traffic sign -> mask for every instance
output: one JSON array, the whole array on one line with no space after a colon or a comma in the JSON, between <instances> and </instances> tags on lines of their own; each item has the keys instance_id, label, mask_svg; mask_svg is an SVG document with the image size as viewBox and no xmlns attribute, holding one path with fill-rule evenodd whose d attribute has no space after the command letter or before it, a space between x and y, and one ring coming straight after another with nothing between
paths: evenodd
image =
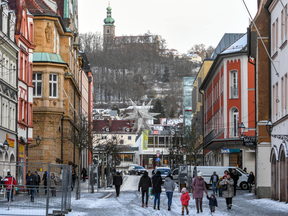
<instances>
[{"instance_id":1,"label":"traffic sign","mask_svg":"<svg viewBox=\"0 0 288 216\"><path fill-rule=\"evenodd\" d=\"M159 162L160 160L160 158L159 157L155 160Z\"/></svg>"},{"instance_id":2,"label":"traffic sign","mask_svg":"<svg viewBox=\"0 0 288 216\"><path fill-rule=\"evenodd\" d=\"M160 153L156 153L157 158L161 157L160 156Z\"/></svg>"}]
</instances>

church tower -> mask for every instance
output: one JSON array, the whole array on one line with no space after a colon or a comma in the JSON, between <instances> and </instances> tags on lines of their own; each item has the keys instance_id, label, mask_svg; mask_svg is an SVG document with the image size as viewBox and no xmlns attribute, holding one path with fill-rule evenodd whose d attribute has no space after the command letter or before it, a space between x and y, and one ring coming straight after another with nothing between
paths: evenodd
<instances>
[{"instance_id":1,"label":"church tower","mask_svg":"<svg viewBox=\"0 0 288 216\"><path fill-rule=\"evenodd\" d=\"M111 14L112 8L110 6L110 2L109 5L107 8L107 18L104 19L104 23L105 23L103 27L103 41L104 49L105 49L107 45L112 45L114 41L115 35L115 28L114 24L115 20L112 18Z\"/></svg>"}]
</instances>

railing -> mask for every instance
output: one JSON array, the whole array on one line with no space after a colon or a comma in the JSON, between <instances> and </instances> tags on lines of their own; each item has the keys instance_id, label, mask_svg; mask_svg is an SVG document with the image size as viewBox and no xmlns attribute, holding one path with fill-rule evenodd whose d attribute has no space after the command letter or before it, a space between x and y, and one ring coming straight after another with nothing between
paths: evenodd
<instances>
[{"instance_id":1,"label":"railing","mask_svg":"<svg viewBox=\"0 0 288 216\"><path fill-rule=\"evenodd\" d=\"M232 98L238 98L238 87L230 87L231 97Z\"/></svg>"}]
</instances>

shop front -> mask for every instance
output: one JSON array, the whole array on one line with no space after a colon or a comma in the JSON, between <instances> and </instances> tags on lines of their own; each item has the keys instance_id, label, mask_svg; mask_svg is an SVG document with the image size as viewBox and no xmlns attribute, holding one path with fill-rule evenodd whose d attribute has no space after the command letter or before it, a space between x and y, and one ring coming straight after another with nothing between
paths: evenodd
<instances>
[{"instance_id":1,"label":"shop front","mask_svg":"<svg viewBox=\"0 0 288 216\"><path fill-rule=\"evenodd\" d=\"M169 156L167 155L163 155L163 159L162 161L162 156L161 154L158 158L156 154L155 155L149 154L150 155L143 154L145 155L141 155L141 158L142 166L147 169L155 169L155 167L169 166Z\"/></svg>"}]
</instances>

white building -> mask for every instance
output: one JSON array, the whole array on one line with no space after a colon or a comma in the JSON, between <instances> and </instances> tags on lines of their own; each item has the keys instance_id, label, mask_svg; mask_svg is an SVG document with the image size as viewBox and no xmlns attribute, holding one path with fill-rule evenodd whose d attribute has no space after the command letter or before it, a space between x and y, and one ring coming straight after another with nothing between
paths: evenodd
<instances>
[{"instance_id":1,"label":"white building","mask_svg":"<svg viewBox=\"0 0 288 216\"><path fill-rule=\"evenodd\" d=\"M0 143L3 144L6 139L9 144L9 148L8 150L1 145L0 146L0 161L11 162L16 162L17 154L17 144L18 146L17 137L17 89L17 55L20 50L16 44L14 39L15 21L16 17L14 11L10 10L8 3L6 3L2 0L0 7L2 7L2 13L0 16L0 22L2 23L0 26L0 65L1 63L0 72L0 100L1 104L0 109L1 116L0 117ZM15 167L13 170L11 167L12 175L15 175ZM0 167L0 174L3 170L3 167Z\"/></svg>"},{"instance_id":2,"label":"white building","mask_svg":"<svg viewBox=\"0 0 288 216\"><path fill-rule=\"evenodd\" d=\"M288 202L288 126L288 93L287 89L288 83L287 75L288 61L287 62L288 48L287 44L288 36L288 29L287 14L288 0L279 1L275 0L267 1L266 7L270 14L270 21L271 36L270 41L272 61L270 74L271 78L271 109L272 107L271 120L274 123L271 138L271 151L270 155L271 169L271 198L277 200Z\"/></svg>"}]
</instances>

